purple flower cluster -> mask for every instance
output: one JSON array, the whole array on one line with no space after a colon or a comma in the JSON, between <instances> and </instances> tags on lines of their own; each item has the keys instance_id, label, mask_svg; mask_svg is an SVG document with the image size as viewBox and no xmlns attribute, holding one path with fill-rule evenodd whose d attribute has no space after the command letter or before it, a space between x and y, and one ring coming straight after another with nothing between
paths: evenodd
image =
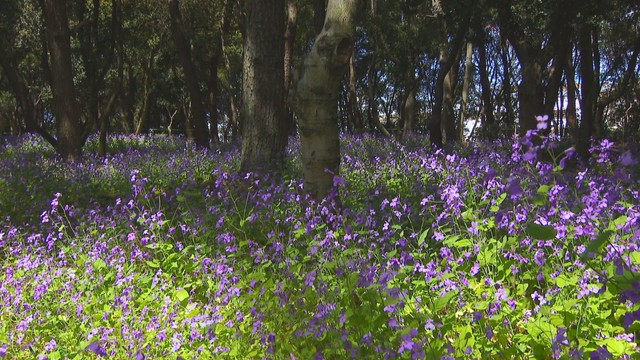
<instances>
[{"instance_id":1,"label":"purple flower cluster","mask_svg":"<svg viewBox=\"0 0 640 360\"><path fill-rule=\"evenodd\" d=\"M594 145L592 163L573 169L564 167L571 150L546 160L540 153L556 149L556 139L536 140L528 138L431 153L420 138L410 138L403 144L367 136L342 138L344 157L332 197L318 204L304 195L296 161L297 143L288 150L292 164L286 176L236 173L238 148L206 153L173 139L123 138L116 141L135 144L127 152L68 166L47 159L45 155L17 149L18 157L42 157L37 166L2 158L1 168L10 169L5 181L15 187L17 198L34 198L33 208L17 216L1 202L2 216L12 215L0 231L0 310L0 340L0 357L31 353L44 355L56 352L71 358L80 350L104 357L144 359L166 357L212 358L220 355L277 358L522 358L533 356L532 346L544 349L550 358L605 358L613 356L602 343L615 340L627 353L634 349L640 312L638 282L629 281L640 269L640 187L634 167L638 158L633 150L618 150L607 142ZM51 185L21 176L41 173L51 177ZM91 189L86 199L76 193Z\"/></svg>"}]
</instances>

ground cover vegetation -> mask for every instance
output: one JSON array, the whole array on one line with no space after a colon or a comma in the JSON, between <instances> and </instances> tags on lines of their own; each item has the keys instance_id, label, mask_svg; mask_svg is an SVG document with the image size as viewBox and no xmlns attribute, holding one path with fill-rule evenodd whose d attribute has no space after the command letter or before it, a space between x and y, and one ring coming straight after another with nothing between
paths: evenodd
<instances>
[{"instance_id":1,"label":"ground cover vegetation","mask_svg":"<svg viewBox=\"0 0 640 360\"><path fill-rule=\"evenodd\" d=\"M334 192L320 204L309 199L302 190L298 140L290 139L282 175L238 174L239 146L205 151L178 137L112 136L107 158L94 157L97 139L89 139L86 158L77 164L60 161L41 137L26 135L0 150L0 358L11 359L174 359L245 358L290 359L385 358L414 359L582 359L639 358L637 337L640 326L640 285L637 272L640 261L638 150L621 148L608 141L593 143L588 164L573 158L572 148L563 151L555 139L540 139L534 130L524 138L432 151L422 137L407 137L401 143L368 135L342 136L341 176L334 177Z\"/></svg>"}]
</instances>

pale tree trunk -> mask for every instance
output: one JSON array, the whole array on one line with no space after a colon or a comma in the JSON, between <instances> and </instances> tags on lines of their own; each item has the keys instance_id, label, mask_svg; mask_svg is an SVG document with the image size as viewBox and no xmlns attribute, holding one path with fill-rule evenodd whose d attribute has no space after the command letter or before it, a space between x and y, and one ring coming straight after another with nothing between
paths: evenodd
<instances>
[{"instance_id":1,"label":"pale tree trunk","mask_svg":"<svg viewBox=\"0 0 640 360\"><path fill-rule=\"evenodd\" d=\"M284 113L284 43L285 21L285 0L249 0L247 4L246 27L246 35L244 45L243 80L243 96L241 112L243 127L242 151L241 156L241 172L268 170L264 167L279 166L283 158L287 137L282 135L286 128Z\"/></svg>"},{"instance_id":2,"label":"pale tree trunk","mask_svg":"<svg viewBox=\"0 0 640 360\"><path fill-rule=\"evenodd\" d=\"M285 108L285 122L288 129L281 135L288 136L295 133L295 123L291 106L288 101L288 96L291 85L292 77L292 67L293 53L296 35L297 25L297 16L298 0L287 0L287 20L284 38L285 38L284 49L284 74Z\"/></svg>"},{"instance_id":3,"label":"pale tree trunk","mask_svg":"<svg viewBox=\"0 0 640 360\"><path fill-rule=\"evenodd\" d=\"M325 198L330 192L333 185L333 177L339 173L340 151L338 132L338 114L337 109L341 81L348 66L353 49L357 0L329 0L324 25L309 54L305 57L293 95L293 100L298 117L301 143L301 152L304 172L303 177L305 191L313 198L319 200Z\"/></svg>"},{"instance_id":4,"label":"pale tree trunk","mask_svg":"<svg viewBox=\"0 0 640 360\"><path fill-rule=\"evenodd\" d=\"M468 41L466 50L465 69L462 91L462 99L458 129L459 132L458 137L460 140L460 142L464 142L464 133L465 123L467 112L467 103L470 86L473 74L473 43Z\"/></svg>"},{"instance_id":5,"label":"pale tree trunk","mask_svg":"<svg viewBox=\"0 0 640 360\"><path fill-rule=\"evenodd\" d=\"M142 134L146 130L150 115L152 104L152 88L154 65L157 48L156 46L148 56L143 66L144 76L143 99L141 108L136 123L136 127L135 134L138 135Z\"/></svg>"},{"instance_id":6,"label":"pale tree trunk","mask_svg":"<svg viewBox=\"0 0 640 360\"><path fill-rule=\"evenodd\" d=\"M83 137L83 126L79 104L77 100L71 59L70 35L69 24L66 9L66 1L60 0L40 0L44 15L51 65L51 87L54 103L54 111L56 116L57 134L57 143L56 150L66 161L77 161L82 157Z\"/></svg>"}]
</instances>

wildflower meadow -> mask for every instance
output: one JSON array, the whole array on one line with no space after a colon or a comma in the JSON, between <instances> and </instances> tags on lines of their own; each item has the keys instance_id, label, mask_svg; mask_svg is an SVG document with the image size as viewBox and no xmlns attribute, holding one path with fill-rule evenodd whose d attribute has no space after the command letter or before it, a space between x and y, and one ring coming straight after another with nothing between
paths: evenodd
<instances>
[{"instance_id":1,"label":"wildflower meadow","mask_svg":"<svg viewBox=\"0 0 640 360\"><path fill-rule=\"evenodd\" d=\"M340 174L334 177L334 193L319 204L304 195L297 139L291 139L284 168L277 174L238 173L239 147L230 144L211 151L200 150L179 136L114 136L109 142L109 156L96 158L97 138L89 141L83 161L71 164L57 160L53 150L37 136L23 136L0 145L0 359L483 359L640 359L640 177L638 149L606 141L592 144L590 160L582 161L557 139L541 139L532 131L527 138L475 144L435 151L420 136L399 141L367 135L343 136Z\"/></svg>"}]
</instances>

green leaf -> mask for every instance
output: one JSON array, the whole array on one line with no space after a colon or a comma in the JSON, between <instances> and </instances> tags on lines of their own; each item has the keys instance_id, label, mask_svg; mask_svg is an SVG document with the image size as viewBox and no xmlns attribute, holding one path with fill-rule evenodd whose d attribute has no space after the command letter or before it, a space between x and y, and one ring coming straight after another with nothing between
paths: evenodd
<instances>
[{"instance_id":1,"label":"green leaf","mask_svg":"<svg viewBox=\"0 0 640 360\"><path fill-rule=\"evenodd\" d=\"M481 267L482 266L492 265L496 263L496 259L495 259L492 251L488 249L483 249L478 255L478 261Z\"/></svg>"},{"instance_id":2,"label":"green leaf","mask_svg":"<svg viewBox=\"0 0 640 360\"><path fill-rule=\"evenodd\" d=\"M562 288L566 286L573 286L577 284L578 280L577 276L573 276L569 277L568 275L564 274L559 275L555 280L558 287Z\"/></svg>"},{"instance_id":3,"label":"green leaf","mask_svg":"<svg viewBox=\"0 0 640 360\"><path fill-rule=\"evenodd\" d=\"M428 235L429 230L426 230L422 232L418 239L418 245L422 245L425 241Z\"/></svg>"},{"instance_id":4,"label":"green leaf","mask_svg":"<svg viewBox=\"0 0 640 360\"><path fill-rule=\"evenodd\" d=\"M555 229L551 226L545 226L534 223L530 223L527 227L526 234L536 240L550 240L554 239L557 233Z\"/></svg>"},{"instance_id":5,"label":"green leaf","mask_svg":"<svg viewBox=\"0 0 640 360\"><path fill-rule=\"evenodd\" d=\"M455 291L451 291L447 293L444 296L436 298L434 302L434 311L437 312L441 310L446 307L453 297L454 295L455 297Z\"/></svg>"},{"instance_id":6,"label":"green leaf","mask_svg":"<svg viewBox=\"0 0 640 360\"><path fill-rule=\"evenodd\" d=\"M104 268L106 267L106 263L101 259L99 258L95 260L92 265L95 270L99 270Z\"/></svg>"},{"instance_id":7,"label":"green leaf","mask_svg":"<svg viewBox=\"0 0 640 360\"><path fill-rule=\"evenodd\" d=\"M162 262L163 267L168 267L168 265L172 263L178 256L178 254L176 253L172 253Z\"/></svg>"},{"instance_id":8,"label":"green leaf","mask_svg":"<svg viewBox=\"0 0 640 360\"><path fill-rule=\"evenodd\" d=\"M182 289L175 291L175 297L181 302L189 298L189 294L186 290Z\"/></svg>"},{"instance_id":9,"label":"green leaf","mask_svg":"<svg viewBox=\"0 0 640 360\"><path fill-rule=\"evenodd\" d=\"M616 229L620 228L626 224L628 220L628 217L624 215L622 215L613 220L613 222L612 222Z\"/></svg>"},{"instance_id":10,"label":"green leaf","mask_svg":"<svg viewBox=\"0 0 640 360\"><path fill-rule=\"evenodd\" d=\"M461 248L472 247L473 245L473 241L472 243L471 239L462 239L457 241L452 245L456 248Z\"/></svg>"},{"instance_id":11,"label":"green leaf","mask_svg":"<svg viewBox=\"0 0 640 360\"><path fill-rule=\"evenodd\" d=\"M542 185L537 189L537 193L543 195L547 195L549 191L552 188L550 187L552 186L544 184L546 185Z\"/></svg>"},{"instance_id":12,"label":"green leaf","mask_svg":"<svg viewBox=\"0 0 640 360\"><path fill-rule=\"evenodd\" d=\"M600 233L596 239L587 244L585 252L583 254L583 259L587 257L590 253L594 253L598 254L603 247L609 242L610 238L614 233L610 230L606 230Z\"/></svg>"},{"instance_id":13,"label":"green leaf","mask_svg":"<svg viewBox=\"0 0 640 360\"><path fill-rule=\"evenodd\" d=\"M540 343L550 344L553 338L557 332L557 328L545 319L544 318L540 318L533 321L529 322L526 326L527 331L533 340Z\"/></svg>"},{"instance_id":14,"label":"green leaf","mask_svg":"<svg viewBox=\"0 0 640 360\"><path fill-rule=\"evenodd\" d=\"M155 260L145 260L145 263L150 267L155 269L160 267L160 264Z\"/></svg>"},{"instance_id":15,"label":"green leaf","mask_svg":"<svg viewBox=\"0 0 640 360\"><path fill-rule=\"evenodd\" d=\"M626 344L621 340L619 340L614 338L610 338L605 341L605 343L608 351L616 358L621 356L625 354L625 350Z\"/></svg>"}]
</instances>

